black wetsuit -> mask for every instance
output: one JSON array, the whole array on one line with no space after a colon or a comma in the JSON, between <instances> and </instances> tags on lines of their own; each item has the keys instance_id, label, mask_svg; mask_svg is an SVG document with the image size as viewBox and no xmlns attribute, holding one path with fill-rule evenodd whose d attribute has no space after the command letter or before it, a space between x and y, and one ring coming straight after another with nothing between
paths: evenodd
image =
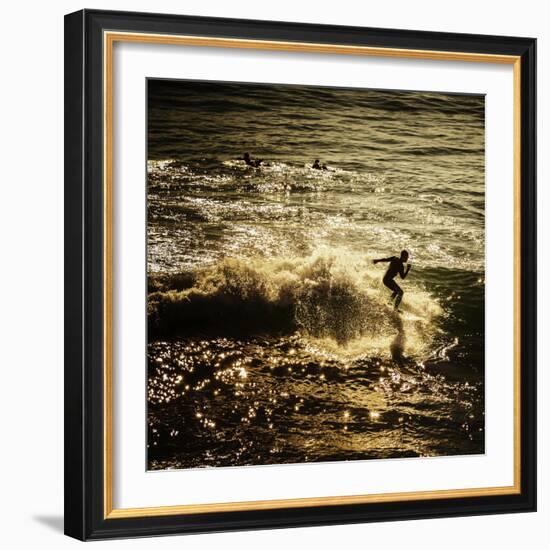
<instances>
[{"instance_id":1,"label":"black wetsuit","mask_svg":"<svg viewBox=\"0 0 550 550\"><path fill-rule=\"evenodd\" d=\"M389 266L383 278L383 282L385 286L389 288L396 295L403 294L403 291L399 285L395 282L394 278L399 274L403 280L405 277L405 271L404 264L399 257L391 257Z\"/></svg>"},{"instance_id":2,"label":"black wetsuit","mask_svg":"<svg viewBox=\"0 0 550 550\"><path fill-rule=\"evenodd\" d=\"M249 157L243 157L243 159L248 166L257 168L261 166L261 164L263 161L263 159L253 159Z\"/></svg>"}]
</instances>

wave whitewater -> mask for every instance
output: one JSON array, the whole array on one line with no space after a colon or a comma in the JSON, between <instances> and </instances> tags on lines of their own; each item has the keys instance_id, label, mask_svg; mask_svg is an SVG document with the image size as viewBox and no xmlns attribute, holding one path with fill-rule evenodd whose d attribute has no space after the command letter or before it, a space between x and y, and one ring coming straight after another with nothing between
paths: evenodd
<instances>
[{"instance_id":1,"label":"wave whitewater","mask_svg":"<svg viewBox=\"0 0 550 550\"><path fill-rule=\"evenodd\" d=\"M402 315L394 312L389 301L389 291L381 285L382 270L369 268L365 259L347 253L342 255L320 252L304 258L286 258L246 260L225 259L204 269L176 274L151 276L149 280L148 321L150 336L157 338L172 335L235 335L288 334L298 331L316 340L327 339L339 346L356 346L360 342L369 349L390 347L398 342L402 351L406 338L408 353L418 353L429 344L442 311L436 299L426 292L407 283Z\"/></svg>"}]
</instances>

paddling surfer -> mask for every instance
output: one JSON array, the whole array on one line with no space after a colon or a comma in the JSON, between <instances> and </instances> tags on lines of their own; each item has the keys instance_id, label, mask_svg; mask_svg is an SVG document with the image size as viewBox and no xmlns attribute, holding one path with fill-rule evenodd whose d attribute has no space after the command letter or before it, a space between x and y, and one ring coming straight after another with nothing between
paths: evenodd
<instances>
[{"instance_id":1,"label":"paddling surfer","mask_svg":"<svg viewBox=\"0 0 550 550\"><path fill-rule=\"evenodd\" d=\"M260 167L263 161L263 159L253 159L251 158L249 153L245 152L242 159L246 164L248 166L256 168Z\"/></svg>"},{"instance_id":2,"label":"paddling surfer","mask_svg":"<svg viewBox=\"0 0 550 550\"><path fill-rule=\"evenodd\" d=\"M411 267L409 263L405 269L409 256L407 251L403 250L399 257L394 256L386 258L372 260L374 264L381 262L389 262L389 265L383 278L384 285L392 291L392 295L391 299L395 301L395 308L397 311L401 302L404 292L394 279L399 273L401 279L405 279L409 272Z\"/></svg>"},{"instance_id":3,"label":"paddling surfer","mask_svg":"<svg viewBox=\"0 0 550 550\"><path fill-rule=\"evenodd\" d=\"M315 159L311 167L312 169L321 170L328 170L328 168L326 164L321 164L319 159Z\"/></svg>"}]
</instances>

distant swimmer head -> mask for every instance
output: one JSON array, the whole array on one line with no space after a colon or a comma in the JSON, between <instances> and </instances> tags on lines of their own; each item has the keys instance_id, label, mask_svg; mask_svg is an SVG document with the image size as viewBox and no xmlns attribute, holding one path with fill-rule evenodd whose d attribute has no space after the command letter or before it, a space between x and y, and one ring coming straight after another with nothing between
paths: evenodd
<instances>
[{"instance_id":1,"label":"distant swimmer head","mask_svg":"<svg viewBox=\"0 0 550 550\"><path fill-rule=\"evenodd\" d=\"M258 161L252 160L249 153L247 152L245 152L243 156L243 159L246 165L249 166L259 166Z\"/></svg>"},{"instance_id":2,"label":"distant swimmer head","mask_svg":"<svg viewBox=\"0 0 550 550\"><path fill-rule=\"evenodd\" d=\"M317 169L321 169L320 161L319 159L315 159L314 164L313 162L312 168Z\"/></svg>"},{"instance_id":3,"label":"distant swimmer head","mask_svg":"<svg viewBox=\"0 0 550 550\"><path fill-rule=\"evenodd\" d=\"M407 262L409 258L409 254L407 250L402 250L400 256L401 261L403 262Z\"/></svg>"}]
</instances>

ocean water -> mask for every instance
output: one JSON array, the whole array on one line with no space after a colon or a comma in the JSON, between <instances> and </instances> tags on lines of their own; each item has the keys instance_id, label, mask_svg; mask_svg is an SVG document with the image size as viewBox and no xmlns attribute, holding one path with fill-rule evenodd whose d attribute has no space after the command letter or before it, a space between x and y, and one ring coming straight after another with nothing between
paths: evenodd
<instances>
[{"instance_id":1,"label":"ocean water","mask_svg":"<svg viewBox=\"0 0 550 550\"><path fill-rule=\"evenodd\" d=\"M164 469L477 454L484 452L484 100L483 96L375 90L150 80L148 84L147 247L148 303L148 469ZM400 312L395 312L382 280L387 264L372 264L372 259L398 255L403 248L410 252L411 271L405 280L396 279L405 292ZM260 168L249 167L240 159L245 151L265 162ZM317 157L329 170L313 170L311 164Z\"/></svg>"}]
</instances>

